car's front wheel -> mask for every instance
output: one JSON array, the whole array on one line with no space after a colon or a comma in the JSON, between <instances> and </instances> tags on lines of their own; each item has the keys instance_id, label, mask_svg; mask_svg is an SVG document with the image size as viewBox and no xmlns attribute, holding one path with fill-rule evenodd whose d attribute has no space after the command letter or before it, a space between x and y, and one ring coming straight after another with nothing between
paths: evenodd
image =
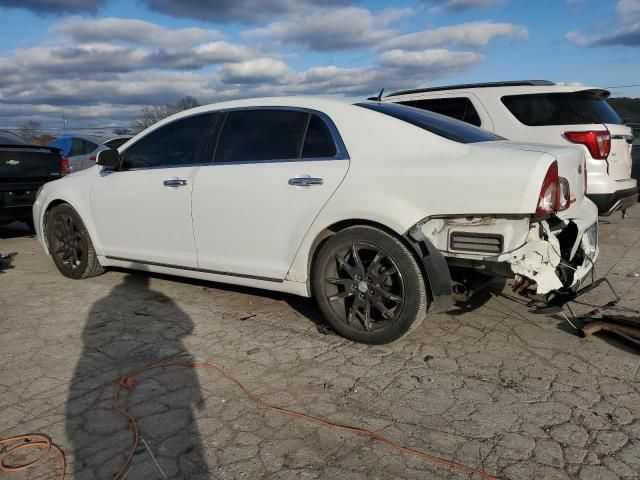
<instances>
[{"instance_id":1,"label":"car's front wheel","mask_svg":"<svg viewBox=\"0 0 640 480\"><path fill-rule=\"evenodd\" d=\"M78 213L69 204L61 204L53 208L49 213L47 219L46 231L49 249L56 267L64 276L75 279L80 279L98 275L105 271L99 262L88 232Z\"/></svg>"},{"instance_id":2,"label":"car's front wheel","mask_svg":"<svg viewBox=\"0 0 640 480\"><path fill-rule=\"evenodd\" d=\"M409 249L397 238L379 229L368 226L356 226L347 228L330 237L322 246L314 263L312 281L315 298L326 319L338 333L351 340L371 344L383 344L399 339L421 323L427 312L427 294L425 281L419 265Z\"/></svg>"}]
</instances>

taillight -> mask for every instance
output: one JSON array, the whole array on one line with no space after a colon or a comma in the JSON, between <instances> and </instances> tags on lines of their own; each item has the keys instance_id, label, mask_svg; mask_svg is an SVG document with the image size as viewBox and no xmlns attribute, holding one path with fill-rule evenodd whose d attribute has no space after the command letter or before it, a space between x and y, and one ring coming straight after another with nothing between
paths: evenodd
<instances>
[{"instance_id":1,"label":"taillight","mask_svg":"<svg viewBox=\"0 0 640 480\"><path fill-rule=\"evenodd\" d=\"M559 177L559 200L558 209L559 211L566 210L570 205L571 201L570 196L571 196L570 189L570 185L567 179L563 177Z\"/></svg>"},{"instance_id":2,"label":"taillight","mask_svg":"<svg viewBox=\"0 0 640 480\"><path fill-rule=\"evenodd\" d=\"M574 143L585 145L594 159L606 160L611 150L611 137L609 131L605 130L601 131L583 131L565 132L564 134L565 138Z\"/></svg>"},{"instance_id":3,"label":"taillight","mask_svg":"<svg viewBox=\"0 0 640 480\"><path fill-rule=\"evenodd\" d=\"M97 157L97 155L94 155L89 158L90 160L95 162Z\"/></svg>"},{"instance_id":4,"label":"taillight","mask_svg":"<svg viewBox=\"0 0 640 480\"><path fill-rule=\"evenodd\" d=\"M60 164L60 173L64 175L70 173L70 165L67 158L63 155L61 155Z\"/></svg>"},{"instance_id":5,"label":"taillight","mask_svg":"<svg viewBox=\"0 0 640 480\"><path fill-rule=\"evenodd\" d=\"M538 201L535 213L536 216L544 216L549 215L555 212L559 209L560 182L558 174L558 165L555 160L550 166L547 172L543 182Z\"/></svg>"}]
</instances>

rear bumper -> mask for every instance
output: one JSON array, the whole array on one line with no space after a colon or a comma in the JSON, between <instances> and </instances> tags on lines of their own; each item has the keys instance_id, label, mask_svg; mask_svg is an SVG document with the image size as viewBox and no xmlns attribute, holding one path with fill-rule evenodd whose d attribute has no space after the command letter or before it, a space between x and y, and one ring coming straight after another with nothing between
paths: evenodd
<instances>
[{"instance_id":1,"label":"rear bumper","mask_svg":"<svg viewBox=\"0 0 640 480\"><path fill-rule=\"evenodd\" d=\"M598 208L598 214L602 216L608 216L619 210L626 209L636 205L638 201L638 187L636 187L620 190L607 194L587 194L587 196L591 201L595 203Z\"/></svg>"}]
</instances>

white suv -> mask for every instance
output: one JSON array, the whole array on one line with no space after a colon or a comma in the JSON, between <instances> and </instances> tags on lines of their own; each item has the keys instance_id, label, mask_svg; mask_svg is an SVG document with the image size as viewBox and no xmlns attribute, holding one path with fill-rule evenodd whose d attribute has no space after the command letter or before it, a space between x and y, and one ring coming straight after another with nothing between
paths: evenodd
<instances>
[{"instance_id":1,"label":"white suv","mask_svg":"<svg viewBox=\"0 0 640 480\"><path fill-rule=\"evenodd\" d=\"M631 127L626 126L605 100L611 94L607 90L591 87L563 85L541 80L533 80L448 86L401 91L386 96L383 100L429 110L461 120L495 133L510 140L555 145L579 144L583 146L587 159L587 195L598 207L599 215L609 215L618 210L624 210L636 204L638 197L636 180L631 177L631 150L633 139Z\"/></svg>"}]
</instances>

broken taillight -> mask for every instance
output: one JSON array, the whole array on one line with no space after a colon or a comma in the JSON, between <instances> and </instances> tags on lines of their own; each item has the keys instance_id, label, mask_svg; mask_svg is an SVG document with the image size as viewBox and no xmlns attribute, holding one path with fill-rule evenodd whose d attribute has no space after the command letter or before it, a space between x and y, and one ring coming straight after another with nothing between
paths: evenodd
<instances>
[{"instance_id":1,"label":"broken taillight","mask_svg":"<svg viewBox=\"0 0 640 480\"><path fill-rule=\"evenodd\" d=\"M570 184L566 178L560 176L559 181L559 200L558 211L566 210L570 206L571 202Z\"/></svg>"},{"instance_id":2,"label":"broken taillight","mask_svg":"<svg viewBox=\"0 0 640 480\"><path fill-rule=\"evenodd\" d=\"M558 211L560 203L560 181L558 173L558 165L555 160L550 166L543 181L535 213L536 216L546 216Z\"/></svg>"},{"instance_id":3,"label":"broken taillight","mask_svg":"<svg viewBox=\"0 0 640 480\"><path fill-rule=\"evenodd\" d=\"M604 130L600 131L579 131L565 132L564 137L573 143L585 145L594 159L605 160L607 159L611 149L611 136L609 130Z\"/></svg>"}]
</instances>

